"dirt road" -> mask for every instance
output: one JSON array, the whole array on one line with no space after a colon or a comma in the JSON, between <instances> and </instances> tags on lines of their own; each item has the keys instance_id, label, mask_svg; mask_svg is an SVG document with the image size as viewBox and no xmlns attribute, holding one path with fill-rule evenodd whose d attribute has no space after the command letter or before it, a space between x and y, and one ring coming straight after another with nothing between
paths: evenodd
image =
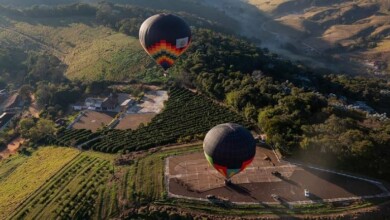
<instances>
[{"instance_id":1,"label":"dirt road","mask_svg":"<svg viewBox=\"0 0 390 220\"><path fill-rule=\"evenodd\" d=\"M39 118L39 114L40 110L39 110L37 102L35 96L33 94L29 97L31 97L31 105L29 107L29 112L33 117L38 118Z\"/></svg>"},{"instance_id":2,"label":"dirt road","mask_svg":"<svg viewBox=\"0 0 390 220\"><path fill-rule=\"evenodd\" d=\"M25 139L18 137L9 143L6 149L0 152L0 156L3 158L6 158L13 154L15 154L18 150L20 146L20 145L24 143Z\"/></svg>"}]
</instances>

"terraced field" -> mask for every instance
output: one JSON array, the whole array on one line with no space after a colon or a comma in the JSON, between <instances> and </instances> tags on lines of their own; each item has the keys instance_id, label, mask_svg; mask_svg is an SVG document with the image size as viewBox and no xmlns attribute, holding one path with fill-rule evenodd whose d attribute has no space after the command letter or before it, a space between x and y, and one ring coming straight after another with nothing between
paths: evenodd
<instances>
[{"instance_id":1,"label":"terraced field","mask_svg":"<svg viewBox=\"0 0 390 220\"><path fill-rule=\"evenodd\" d=\"M21 155L15 156L0 162L0 219L4 219L12 213L24 200L28 198L37 190L50 179L60 170L76 157L80 153L75 149L67 148L45 147L38 150L40 151L33 152L31 156Z\"/></svg>"},{"instance_id":2,"label":"terraced field","mask_svg":"<svg viewBox=\"0 0 390 220\"><path fill-rule=\"evenodd\" d=\"M205 135L207 131L218 124L230 122L242 124L248 127L252 126L242 116L233 111L210 100L206 97L200 94L196 94L186 89L178 88L172 88L169 94L170 97L166 103L163 112L155 116L147 126L138 129L134 131L128 130L107 130L102 132L102 138L88 145L91 149L103 152L114 153L121 151L128 152L147 149L164 145L201 139Z\"/></svg>"},{"instance_id":3,"label":"terraced field","mask_svg":"<svg viewBox=\"0 0 390 220\"><path fill-rule=\"evenodd\" d=\"M43 185L20 206L11 218L18 219L26 217L40 219L63 219L88 218L95 212L95 200L99 197L100 188L106 184L109 174L113 169L109 161L95 157L80 154L70 163Z\"/></svg>"},{"instance_id":4,"label":"terraced field","mask_svg":"<svg viewBox=\"0 0 390 220\"><path fill-rule=\"evenodd\" d=\"M95 152L81 152L73 148L47 147L41 147L29 156L23 155L18 155L0 162L0 173L1 193L0 198L1 204L0 219L103 219L107 219L119 213L119 202L122 194L126 198L127 192L119 193L126 189L127 184L123 180L122 175L128 173L129 167L116 167L112 164L116 155L103 154Z\"/></svg>"}]
</instances>

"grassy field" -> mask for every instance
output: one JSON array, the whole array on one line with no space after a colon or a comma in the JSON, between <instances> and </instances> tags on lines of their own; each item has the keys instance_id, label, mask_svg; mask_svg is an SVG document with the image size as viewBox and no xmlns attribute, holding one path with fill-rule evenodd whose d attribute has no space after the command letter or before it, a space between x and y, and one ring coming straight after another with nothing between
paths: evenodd
<instances>
[{"instance_id":1,"label":"grassy field","mask_svg":"<svg viewBox=\"0 0 390 220\"><path fill-rule=\"evenodd\" d=\"M88 218L105 219L113 215L118 214L118 207L117 203L118 199L116 195L117 184L114 180L114 166L112 165L115 155L111 155L94 152L83 152L74 157L70 162L49 179L41 183L41 186L30 195L9 217L11 219L32 218L39 219L54 219L59 218L63 219ZM76 151L69 148L56 148L56 149ZM43 148L34 154L42 154ZM52 148L47 148L49 152L55 153ZM104 205L96 205L102 203L104 201Z\"/></svg>"},{"instance_id":2,"label":"grassy field","mask_svg":"<svg viewBox=\"0 0 390 220\"><path fill-rule=\"evenodd\" d=\"M46 147L35 152L30 156L19 155L11 158L11 159L2 161L0 164L0 219L4 219L6 217L22 202L48 180L54 175L70 161L79 154L79 151L69 148L64 148Z\"/></svg>"},{"instance_id":3,"label":"grassy field","mask_svg":"<svg viewBox=\"0 0 390 220\"><path fill-rule=\"evenodd\" d=\"M153 61L149 58L140 45L139 40L120 33L115 33L106 37L95 39L90 42L86 42L75 47L71 54L66 57L66 63L68 63L68 68L66 74L71 79L102 80L122 80L138 74L145 71L147 67L151 65Z\"/></svg>"},{"instance_id":4,"label":"grassy field","mask_svg":"<svg viewBox=\"0 0 390 220\"><path fill-rule=\"evenodd\" d=\"M58 18L45 19L15 20L5 17L1 17L0 26L0 43L18 45L23 49L27 50L44 51L49 52L60 58L68 67L65 74L69 79L96 80L123 80L136 78L147 81L153 81L158 80L161 71L154 62L144 51L137 39L117 32L113 30L96 24L94 18L82 17ZM146 75L150 75L150 70L154 73L151 78L142 79ZM151 69L148 67L155 67Z\"/></svg>"},{"instance_id":5,"label":"grassy field","mask_svg":"<svg viewBox=\"0 0 390 220\"><path fill-rule=\"evenodd\" d=\"M201 145L193 145L186 148L183 148L167 150L157 153L151 153L144 157L136 161L130 168L130 172L128 176L128 182L127 186L129 200L134 202L145 203L157 200L165 199L166 193L164 187L164 174L165 158L169 156L196 151L200 151L202 147Z\"/></svg>"}]
</instances>

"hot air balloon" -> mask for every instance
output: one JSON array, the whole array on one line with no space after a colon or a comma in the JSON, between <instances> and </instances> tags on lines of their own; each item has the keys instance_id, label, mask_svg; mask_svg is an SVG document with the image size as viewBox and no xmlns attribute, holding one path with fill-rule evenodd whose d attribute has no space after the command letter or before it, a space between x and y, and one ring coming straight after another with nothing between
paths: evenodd
<instances>
[{"instance_id":1,"label":"hot air balloon","mask_svg":"<svg viewBox=\"0 0 390 220\"><path fill-rule=\"evenodd\" d=\"M175 61L188 47L190 43L191 39L191 31L188 25L180 18L174 15L170 14L157 14L146 19L143 23L140 28L139 35L140 42L145 50L165 71L173 65Z\"/></svg>"},{"instance_id":2,"label":"hot air balloon","mask_svg":"<svg viewBox=\"0 0 390 220\"><path fill-rule=\"evenodd\" d=\"M214 127L206 134L203 145L204 153L206 158L211 165L225 177L225 183L230 183L230 178L234 175L244 170L252 161L256 152L256 146L254 138L247 129L240 125L232 123L224 123L226 124L221 124Z\"/></svg>"}]
</instances>

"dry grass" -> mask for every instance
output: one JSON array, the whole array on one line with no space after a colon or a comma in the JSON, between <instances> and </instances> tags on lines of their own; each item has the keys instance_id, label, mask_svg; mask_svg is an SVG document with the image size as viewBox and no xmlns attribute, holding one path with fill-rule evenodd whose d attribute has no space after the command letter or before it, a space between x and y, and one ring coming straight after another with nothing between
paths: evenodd
<instances>
[{"instance_id":1,"label":"dry grass","mask_svg":"<svg viewBox=\"0 0 390 220\"><path fill-rule=\"evenodd\" d=\"M16 157L23 157L24 162L15 167L7 176L5 179L0 179L0 219L4 219L11 214L12 211L32 193L48 180L70 161L78 155L79 151L71 148L67 148L45 147L35 152L29 157L25 157L21 155ZM0 163L0 170L8 165L8 160L5 160ZM10 159L14 161L14 158Z\"/></svg>"},{"instance_id":2,"label":"dry grass","mask_svg":"<svg viewBox=\"0 0 390 220\"><path fill-rule=\"evenodd\" d=\"M140 45L137 39L114 31L111 29L95 24L93 18L88 18L75 17L71 18L33 19L29 21L3 20L0 24L0 32L0 43L14 45L18 45L24 49L29 50L48 51L61 59L68 67L66 74L70 79L97 80L105 79L108 80L123 80L131 78L135 75L144 73L153 61L149 58Z\"/></svg>"},{"instance_id":3,"label":"dry grass","mask_svg":"<svg viewBox=\"0 0 390 220\"><path fill-rule=\"evenodd\" d=\"M260 9L260 10L265 12L270 13L272 12L282 4L286 3L287 2L291 0L266 0L268 1L260 0L249 0L248 2L253 5Z\"/></svg>"}]
</instances>

